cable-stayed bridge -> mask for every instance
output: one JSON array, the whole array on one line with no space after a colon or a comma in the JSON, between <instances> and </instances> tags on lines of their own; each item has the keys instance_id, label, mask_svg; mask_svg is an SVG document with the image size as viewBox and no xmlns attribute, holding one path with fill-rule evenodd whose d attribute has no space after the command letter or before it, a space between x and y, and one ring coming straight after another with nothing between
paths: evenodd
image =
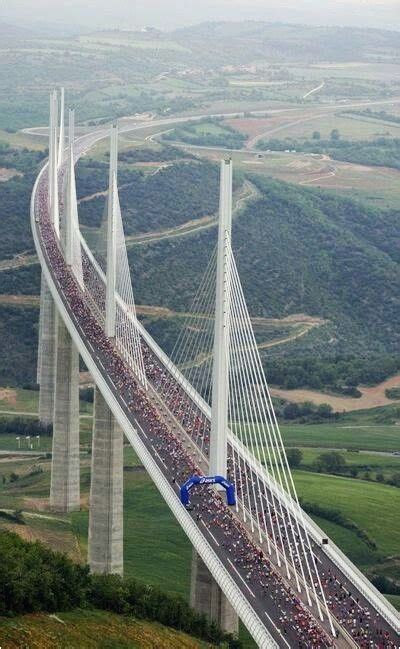
<instances>
[{"instance_id":1,"label":"cable-stayed bridge","mask_svg":"<svg viewBox=\"0 0 400 649\"><path fill-rule=\"evenodd\" d=\"M102 130L75 139L73 110L69 112L67 145L64 123L64 95L50 94L49 161L38 176L32 196L31 213L32 230L42 269L42 284L38 373L41 421L54 424L50 505L54 511L71 511L80 507L79 473L79 354L87 366L96 385L95 392L89 526L89 561L92 572L123 572L122 449L124 433L193 545L191 604L228 630L236 632L239 616L260 647L398 647L399 618L395 610L301 509L260 358L236 264L231 239L232 199L232 161L222 160L218 241L171 357L166 356L137 319L118 194L117 161L118 127L111 127L109 189L99 243L91 251L79 229L74 166L80 156L107 133ZM207 483L193 487L188 508L180 500L180 486L193 476L221 476L235 486L236 506L227 506L224 493Z\"/></svg>"}]
</instances>

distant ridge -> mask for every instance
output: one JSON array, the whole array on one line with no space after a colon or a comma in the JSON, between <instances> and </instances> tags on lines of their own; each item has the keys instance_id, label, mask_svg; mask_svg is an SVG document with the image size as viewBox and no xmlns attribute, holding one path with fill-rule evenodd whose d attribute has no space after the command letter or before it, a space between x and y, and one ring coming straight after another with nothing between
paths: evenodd
<instances>
[{"instance_id":1,"label":"distant ridge","mask_svg":"<svg viewBox=\"0 0 400 649\"><path fill-rule=\"evenodd\" d=\"M250 62L258 58L266 58L271 62L288 62L301 60L308 63L336 61L387 61L387 56L397 58L400 54L400 32L381 29L327 26L313 26L301 24L275 23L246 21L244 22L206 22L193 26L181 28L171 32L171 36L178 42L185 46L189 43L192 50L204 53L205 42L209 45L208 54L210 60L223 59L225 63Z\"/></svg>"}]
</instances>

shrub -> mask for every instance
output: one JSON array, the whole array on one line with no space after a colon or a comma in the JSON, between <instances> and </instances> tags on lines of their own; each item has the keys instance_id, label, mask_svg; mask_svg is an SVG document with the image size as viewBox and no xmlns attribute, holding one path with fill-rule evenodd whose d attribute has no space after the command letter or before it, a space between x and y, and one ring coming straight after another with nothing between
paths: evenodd
<instances>
[{"instance_id":1,"label":"shrub","mask_svg":"<svg viewBox=\"0 0 400 649\"><path fill-rule=\"evenodd\" d=\"M321 454L317 457L314 463L315 468L320 472L331 473L340 473L344 468L346 464L345 459L339 452L335 451L329 451Z\"/></svg>"},{"instance_id":2,"label":"shrub","mask_svg":"<svg viewBox=\"0 0 400 649\"><path fill-rule=\"evenodd\" d=\"M290 467L298 467L301 463L303 455L301 450L297 448L288 448L286 452L287 459Z\"/></svg>"}]
</instances>

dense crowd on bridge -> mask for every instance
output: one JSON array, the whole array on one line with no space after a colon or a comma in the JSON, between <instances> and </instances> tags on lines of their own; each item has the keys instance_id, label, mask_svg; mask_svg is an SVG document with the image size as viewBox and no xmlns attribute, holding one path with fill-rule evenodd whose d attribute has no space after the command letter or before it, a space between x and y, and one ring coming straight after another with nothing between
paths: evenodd
<instances>
[{"instance_id":1,"label":"dense crowd on bridge","mask_svg":"<svg viewBox=\"0 0 400 649\"><path fill-rule=\"evenodd\" d=\"M86 298L65 262L49 219L47 191L47 182L41 182L37 190L35 211L40 227L42 242L56 281L61 289L61 293L84 335L107 370L107 374L129 409L146 431L160 459L167 470L170 479L179 484L195 473L201 473L194 454L187 450L135 378L134 373L117 351L114 344L106 335L97 313L95 317ZM333 645L333 640L308 611L294 591L282 577L263 551L252 540L244 525L224 503L219 494L209 487L206 494L195 492L192 499L193 507L192 518L223 535L223 544L227 554L251 588L252 584L261 587L266 598L271 596L272 604L278 608L278 622L283 634L295 634L299 647L328 647ZM395 644L379 625L381 618L359 603L332 572L319 571L330 608L339 621L351 634L359 647L395 648ZM163 368L149 349L143 345L144 360L147 377L154 385L162 390L171 413L177 417L186 430L207 455L209 445L209 426L205 424L204 418L189 405L189 399L170 374ZM103 303L102 287L97 285L95 301L99 312ZM88 266L89 260L84 258L84 276L88 277L90 270ZM278 517L275 516L275 525L279 527Z\"/></svg>"}]
</instances>

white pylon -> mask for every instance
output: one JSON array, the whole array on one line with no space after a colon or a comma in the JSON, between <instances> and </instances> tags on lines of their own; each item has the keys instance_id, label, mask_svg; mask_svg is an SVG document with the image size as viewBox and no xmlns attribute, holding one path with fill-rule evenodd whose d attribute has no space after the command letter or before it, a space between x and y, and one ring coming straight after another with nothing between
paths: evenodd
<instances>
[{"instance_id":1,"label":"white pylon","mask_svg":"<svg viewBox=\"0 0 400 649\"><path fill-rule=\"evenodd\" d=\"M69 109L68 118L68 143L69 145L74 144L75 136L75 110L73 109Z\"/></svg>"},{"instance_id":2,"label":"white pylon","mask_svg":"<svg viewBox=\"0 0 400 649\"><path fill-rule=\"evenodd\" d=\"M48 148L49 152L48 175L48 204L50 214L53 196L52 198L53 188L53 146L54 142L53 138L54 124L55 119L54 112L54 93L50 93L49 110L49 143Z\"/></svg>"},{"instance_id":3,"label":"white pylon","mask_svg":"<svg viewBox=\"0 0 400 649\"><path fill-rule=\"evenodd\" d=\"M105 334L109 337L114 338L116 329L116 221L115 217L118 199L117 176L118 136L118 128L114 124L111 129L110 148L109 190L108 195L107 244L106 277Z\"/></svg>"},{"instance_id":4,"label":"white pylon","mask_svg":"<svg viewBox=\"0 0 400 649\"><path fill-rule=\"evenodd\" d=\"M227 437L228 415L229 365L229 332L230 310L230 248L232 213L232 161L229 159L221 162L219 222L217 261L216 295L213 364L213 373L210 440L210 475L221 475L225 477L227 473Z\"/></svg>"},{"instance_id":5,"label":"white pylon","mask_svg":"<svg viewBox=\"0 0 400 649\"><path fill-rule=\"evenodd\" d=\"M60 123L59 130L58 153L58 159L57 157L58 167L59 167L63 164L64 160L65 142L65 93L64 88L60 88Z\"/></svg>"},{"instance_id":6,"label":"white pylon","mask_svg":"<svg viewBox=\"0 0 400 649\"><path fill-rule=\"evenodd\" d=\"M76 201L75 172L74 167L73 147L70 143L69 148L68 175L67 180L67 195L65 215L66 241L65 239L65 256L67 265L72 266L73 262L73 241L74 215L73 211L77 208Z\"/></svg>"},{"instance_id":7,"label":"white pylon","mask_svg":"<svg viewBox=\"0 0 400 649\"><path fill-rule=\"evenodd\" d=\"M50 96L50 123L49 146L49 189L48 193L49 203L49 209L50 219L53 224L57 237L59 237L59 212L58 189L57 162L57 131L58 109L57 91L53 91Z\"/></svg>"},{"instance_id":8,"label":"white pylon","mask_svg":"<svg viewBox=\"0 0 400 649\"><path fill-rule=\"evenodd\" d=\"M69 153L67 167L67 184L65 218L65 241L63 242L65 246L65 257L67 265L71 267L72 271L82 290L84 290L84 285L82 264L81 247L79 232L79 224L75 174L73 144L69 144Z\"/></svg>"},{"instance_id":9,"label":"white pylon","mask_svg":"<svg viewBox=\"0 0 400 649\"><path fill-rule=\"evenodd\" d=\"M118 182L118 171L117 167L118 163L118 126L116 123L111 126L110 143L110 147L109 170L109 188L111 191L113 180L114 173L116 175L116 179ZM109 205L110 207L110 200Z\"/></svg>"}]
</instances>

